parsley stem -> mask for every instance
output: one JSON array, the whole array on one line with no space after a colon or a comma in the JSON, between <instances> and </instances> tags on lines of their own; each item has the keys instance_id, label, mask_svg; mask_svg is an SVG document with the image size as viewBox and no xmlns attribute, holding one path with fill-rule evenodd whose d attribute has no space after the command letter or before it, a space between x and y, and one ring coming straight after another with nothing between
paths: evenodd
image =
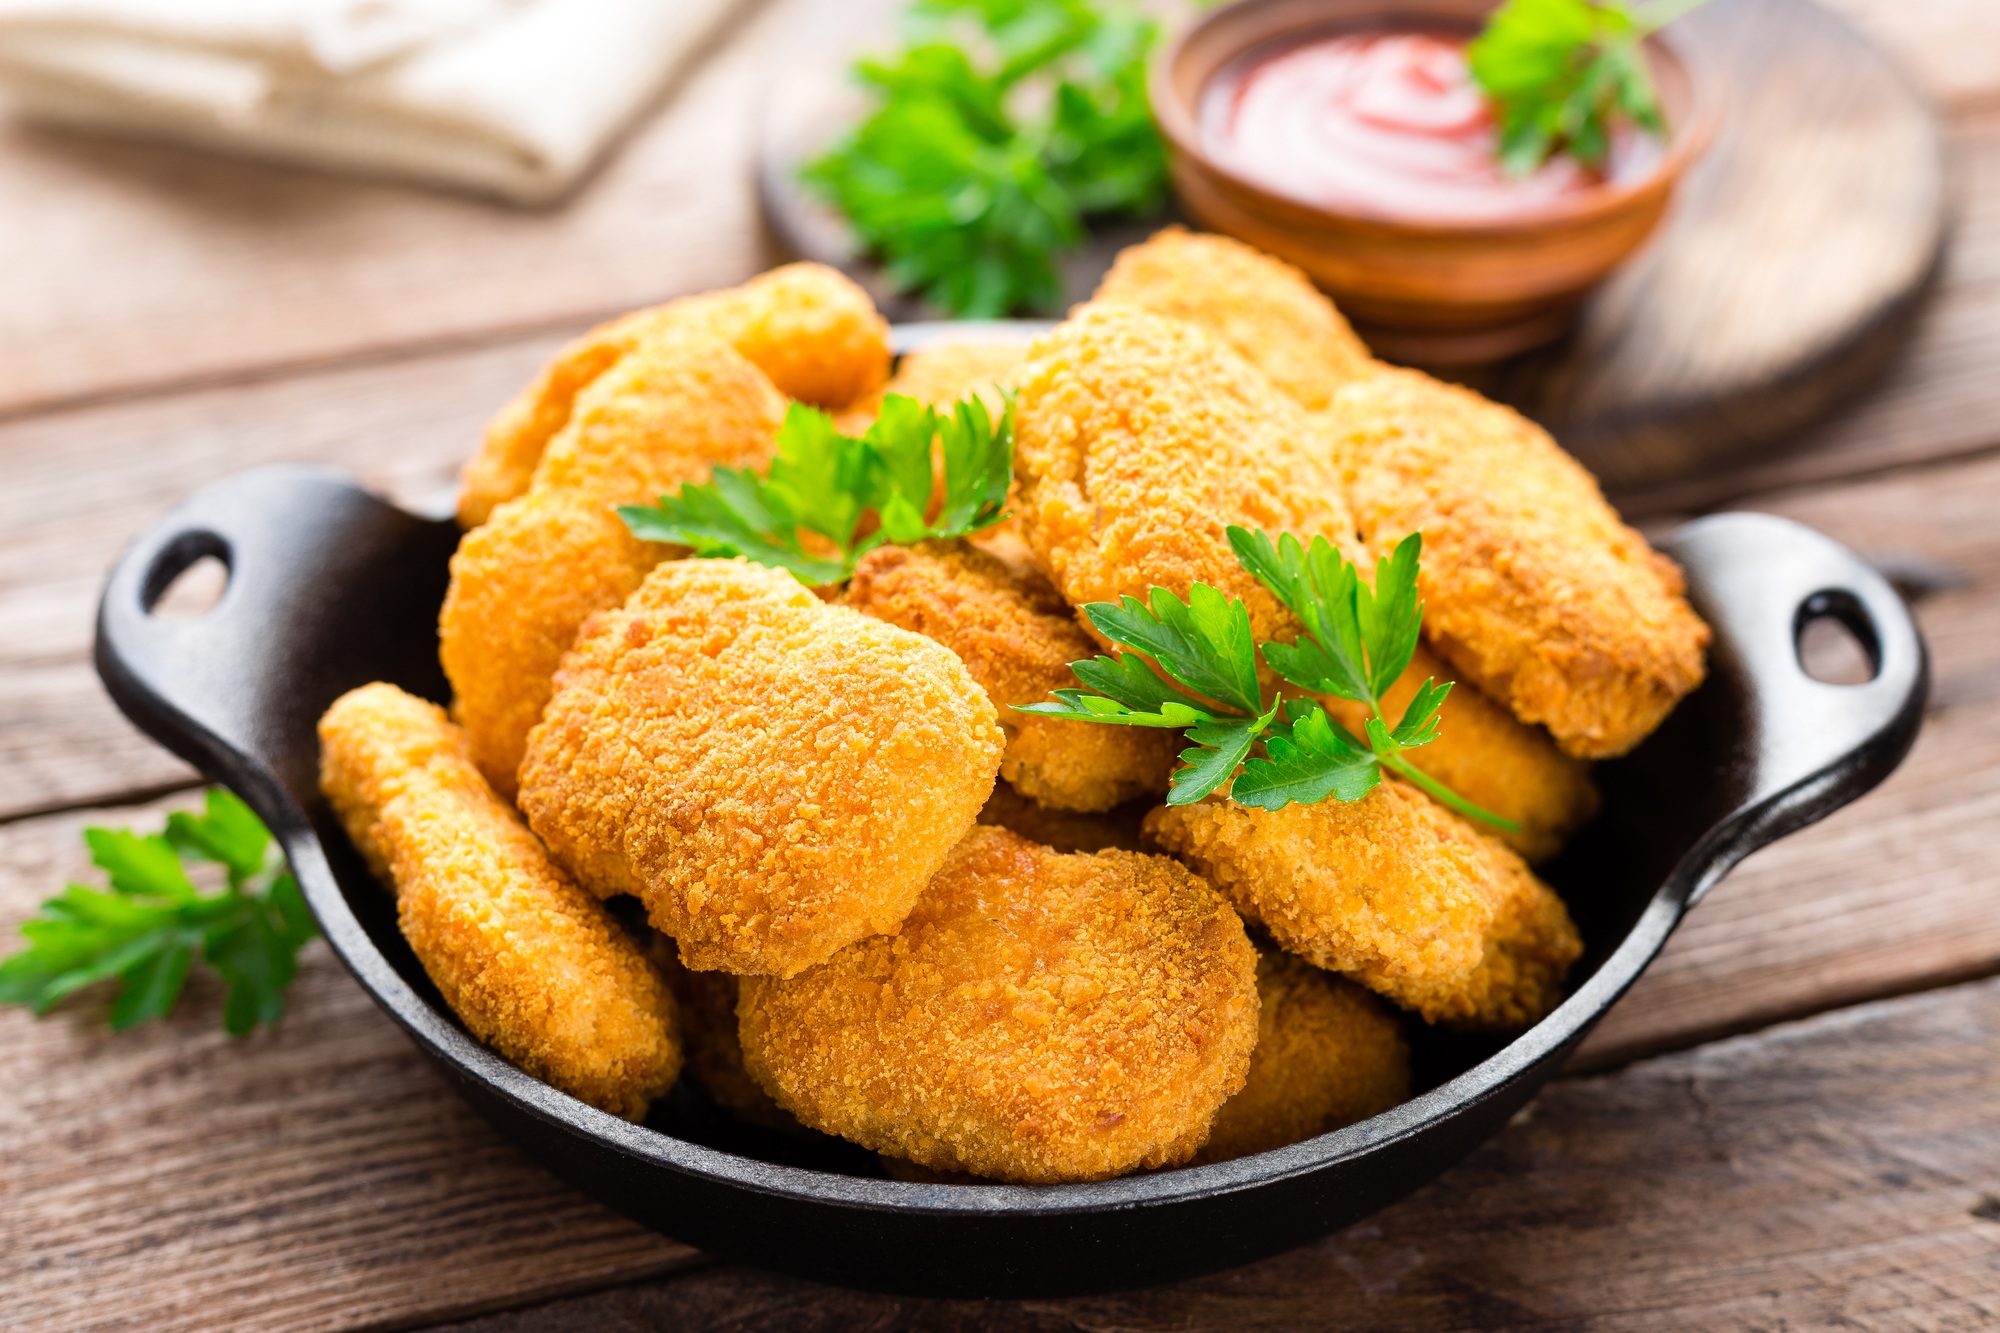
<instances>
[{"instance_id":1,"label":"parsley stem","mask_svg":"<svg viewBox=\"0 0 2000 1333\"><path fill-rule=\"evenodd\" d=\"M1379 749L1375 752L1380 763L1411 782L1442 804L1467 817L1490 824L1504 832L1520 833L1520 825L1485 809L1461 797L1411 764L1398 753L1385 753Z\"/></svg>"}]
</instances>

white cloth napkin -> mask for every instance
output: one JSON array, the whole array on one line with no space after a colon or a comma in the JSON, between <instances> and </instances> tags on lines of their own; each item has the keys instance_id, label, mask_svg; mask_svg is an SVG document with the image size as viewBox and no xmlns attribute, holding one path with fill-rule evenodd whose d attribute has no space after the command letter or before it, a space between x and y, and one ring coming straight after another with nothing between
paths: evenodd
<instances>
[{"instance_id":1,"label":"white cloth napkin","mask_svg":"<svg viewBox=\"0 0 2000 1333\"><path fill-rule=\"evenodd\" d=\"M548 203L571 187L619 130L739 0L0 0L0 80L26 115L87 128L170 138L303 164L383 174L481 191L526 204Z\"/></svg>"}]
</instances>

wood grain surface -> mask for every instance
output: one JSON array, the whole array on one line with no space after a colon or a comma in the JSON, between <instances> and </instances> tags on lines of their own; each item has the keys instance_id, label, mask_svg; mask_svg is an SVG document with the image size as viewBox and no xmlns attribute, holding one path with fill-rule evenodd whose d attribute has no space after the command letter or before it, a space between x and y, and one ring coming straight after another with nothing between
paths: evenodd
<instances>
[{"instance_id":1,"label":"wood grain surface","mask_svg":"<svg viewBox=\"0 0 2000 1333\"><path fill-rule=\"evenodd\" d=\"M1617 1333L1681 1330L1852 1328L1941 1331L1990 1329L2000 1322L2000 1081L2000 982L1987 982L1833 1014L1644 1064L1608 1077L1554 1084L1491 1143L1416 1195L1322 1242L1232 1272L1140 1293L1044 1302L950 1302L848 1292L733 1265L451 1326L460 1333L677 1332L948 1329L994 1333L1291 1330L1588 1330Z\"/></svg>"}]
</instances>

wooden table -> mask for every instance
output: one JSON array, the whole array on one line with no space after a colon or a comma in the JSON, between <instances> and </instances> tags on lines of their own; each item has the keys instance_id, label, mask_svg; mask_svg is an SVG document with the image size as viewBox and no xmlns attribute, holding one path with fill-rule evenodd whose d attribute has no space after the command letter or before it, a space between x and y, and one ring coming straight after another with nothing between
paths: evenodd
<instances>
[{"instance_id":1,"label":"wooden table","mask_svg":"<svg viewBox=\"0 0 2000 1333\"><path fill-rule=\"evenodd\" d=\"M343 1329L453 1325L484 1330L759 1328L1791 1328L1832 1323L1925 1330L2000 1326L2000 979L2000 792L2000 5L1990 0L1839 0L1844 9L1911 64L1953 123L1962 218L1948 270L1909 352L1871 395L1782 458L1622 501L1650 525L1710 507L1748 506L1804 519L1891 566L1911 589L1937 660L1933 717L1909 762L1879 793L1750 861L1704 903L1562 1079L1497 1140L1415 1197L1325 1241L1255 1266L1150 1292L1060 1302L951 1304L852 1294L709 1259L609 1214L526 1162L459 1101L317 943L308 949L283 1027L236 1042L220 1035L218 994L198 983L172 1020L113 1037L97 1000L77 1000L43 1020L0 1011L0 1328ZM0 932L84 866L78 831L90 822L146 823L187 800L196 775L133 732L104 699L87 662L93 600L119 544L188 490L256 462L336 462L407 502L436 502L487 415L563 337L609 312L743 278L770 262L754 211L748 154L759 91L798 0L752 9L570 208L547 215L0 125Z\"/></svg>"}]
</instances>

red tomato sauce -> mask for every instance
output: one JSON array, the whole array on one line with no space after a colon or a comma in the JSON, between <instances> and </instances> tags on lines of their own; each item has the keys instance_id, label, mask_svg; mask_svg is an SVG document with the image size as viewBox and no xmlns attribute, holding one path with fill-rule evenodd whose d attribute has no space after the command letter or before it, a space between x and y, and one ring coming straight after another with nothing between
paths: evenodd
<instances>
[{"instance_id":1,"label":"red tomato sauce","mask_svg":"<svg viewBox=\"0 0 2000 1333\"><path fill-rule=\"evenodd\" d=\"M1559 201L1613 183L1638 181L1658 166L1662 148L1654 136L1625 127L1615 130L1604 176L1560 154L1526 177L1509 177L1498 164L1496 127L1490 104L1469 73L1465 51L1468 38L1427 31L1367 31L1322 37L1252 53L1220 73L1202 93L1202 145L1215 162L1268 190L1323 209L1411 221L1498 221L1530 216Z\"/></svg>"}]
</instances>

